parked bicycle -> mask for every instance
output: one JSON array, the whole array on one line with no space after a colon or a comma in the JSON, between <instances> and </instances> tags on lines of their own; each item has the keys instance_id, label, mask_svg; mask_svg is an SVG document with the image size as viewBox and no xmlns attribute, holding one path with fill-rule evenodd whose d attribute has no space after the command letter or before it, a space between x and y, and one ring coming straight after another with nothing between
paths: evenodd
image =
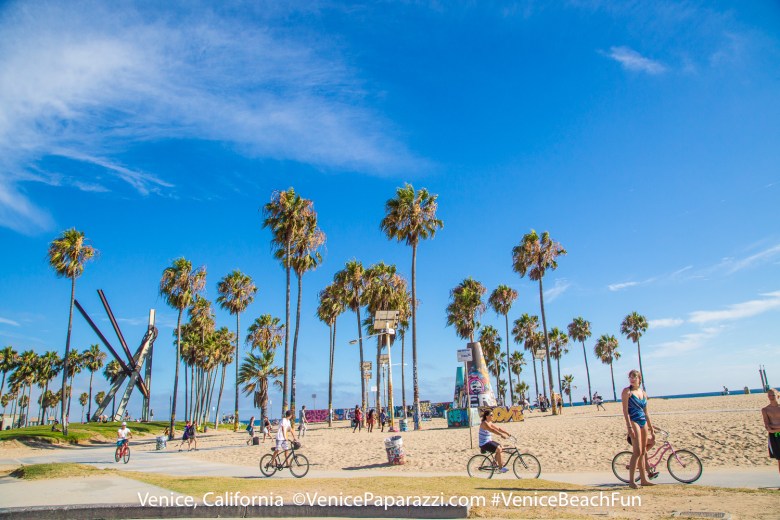
<instances>
[{"instance_id":1,"label":"parked bicycle","mask_svg":"<svg viewBox=\"0 0 780 520\"><path fill-rule=\"evenodd\" d=\"M309 472L309 461L305 456L295 452L303 446L297 441L293 441L290 449L279 454L276 461L273 460L274 453L268 453L261 458L259 464L261 473L267 477L272 477L276 472L288 468L292 475L297 478L302 478ZM277 451L275 447L272 447L271 452ZM282 457L285 461L281 461Z\"/></svg>"},{"instance_id":2,"label":"parked bicycle","mask_svg":"<svg viewBox=\"0 0 780 520\"><path fill-rule=\"evenodd\" d=\"M502 453L507 457L506 462L506 467L511 466L514 473L517 478L538 478L541 473L541 466L538 460L535 456L528 453L520 453L516 445L518 440L513 436L510 436L511 446L505 446ZM483 454L474 455L467 463L467 472L470 477L479 478L490 479L499 469L494 453Z\"/></svg>"},{"instance_id":3,"label":"parked bicycle","mask_svg":"<svg viewBox=\"0 0 780 520\"><path fill-rule=\"evenodd\" d=\"M125 464L129 462L130 458L130 450L129 445L126 439L124 440L117 441L117 447L115 453L115 461L118 462L122 459Z\"/></svg>"},{"instance_id":4,"label":"parked bicycle","mask_svg":"<svg viewBox=\"0 0 780 520\"><path fill-rule=\"evenodd\" d=\"M663 438L663 444L657 448L654 454L647 457L647 470L651 479L656 475L665 455L670 452L667 461L667 468L671 476L678 481L684 483L692 483L699 479L703 471L703 466L698 456L692 452L684 449L676 450L668 439L670 434L664 430L654 427L656 435L660 434ZM623 451L614 456L612 463L612 470L616 477L625 484L630 482L629 473L632 451ZM638 470L634 481L640 481Z\"/></svg>"}]
</instances>

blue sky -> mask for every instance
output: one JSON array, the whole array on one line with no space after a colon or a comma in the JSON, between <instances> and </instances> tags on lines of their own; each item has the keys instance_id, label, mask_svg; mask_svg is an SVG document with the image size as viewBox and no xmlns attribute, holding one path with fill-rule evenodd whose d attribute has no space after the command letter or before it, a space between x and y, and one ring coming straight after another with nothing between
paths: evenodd
<instances>
[{"instance_id":1,"label":"blue sky","mask_svg":"<svg viewBox=\"0 0 780 520\"><path fill-rule=\"evenodd\" d=\"M367 265L384 260L410 275L411 249L386 239L379 230L385 202L404 181L438 194L443 230L418 249L419 357L422 398L451 400L460 339L444 323L450 288L470 275L490 289L508 283L521 294L509 317L539 312L538 286L511 271L511 250L530 229L548 232L570 252L545 279L548 325L564 328L576 315L591 320L594 336L587 343L593 388L611 396L608 366L596 362L591 349L599 334L619 334L620 320L633 310L647 316L651 327L641 341L649 394L657 395L759 386L758 365L765 364L771 383L779 378L777 326L780 321L780 101L780 9L775 2L572 2L552 4L534 2L288 3L154 3L6 2L0 8L0 239L4 247L0 285L0 342L22 350L64 350L70 284L55 277L46 264L46 246L60 231L73 226L85 232L100 253L77 283L77 297L108 333L95 290L104 289L131 345L139 342L150 307L158 310L153 407L166 411L173 380L171 335L176 315L156 293L161 271L180 255L208 269L207 299L216 298L216 281L235 268L252 275L260 292L242 319L244 325L264 312L284 316L284 272L273 260L259 210L275 190L291 187L314 201L327 241L322 267L305 276L298 372L299 403L322 406L327 394L327 328L315 319L316 295L352 257ZM339 319L335 405L354 406L359 397L355 317L349 312ZM560 369L575 376L575 399L587 389L580 345L571 345ZM615 370L618 386L637 363L635 346L623 337ZM98 340L77 316L73 344L81 350ZM503 319L488 310L482 321L503 330ZM218 324L235 328L233 317L219 310ZM242 414L251 413L250 400L243 399Z\"/></svg>"}]
</instances>

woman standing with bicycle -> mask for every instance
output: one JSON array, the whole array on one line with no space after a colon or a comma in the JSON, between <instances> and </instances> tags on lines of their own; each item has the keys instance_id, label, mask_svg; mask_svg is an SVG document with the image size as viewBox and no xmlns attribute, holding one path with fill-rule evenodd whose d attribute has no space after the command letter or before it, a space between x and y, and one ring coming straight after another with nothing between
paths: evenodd
<instances>
[{"instance_id":1,"label":"woman standing with bicycle","mask_svg":"<svg viewBox=\"0 0 780 520\"><path fill-rule=\"evenodd\" d=\"M511 436L508 432L495 425L492 420L493 413L492 410L485 410L482 415L479 433L479 448L483 453L488 452L494 453L496 461L499 467L498 472L505 473L509 470L504 467L502 459L502 446L497 442L492 440L492 432L503 438Z\"/></svg>"},{"instance_id":2,"label":"woman standing with bicycle","mask_svg":"<svg viewBox=\"0 0 780 520\"><path fill-rule=\"evenodd\" d=\"M641 485L648 486L654 485L648 480L645 465L648 442L654 443L654 436L653 429L647 409L647 396L641 387L641 373L637 370L631 370L628 374L630 386L623 389L622 394L623 413L626 423L629 441L633 449L629 471L629 486L634 489L638 488L634 478L638 466Z\"/></svg>"}]
</instances>

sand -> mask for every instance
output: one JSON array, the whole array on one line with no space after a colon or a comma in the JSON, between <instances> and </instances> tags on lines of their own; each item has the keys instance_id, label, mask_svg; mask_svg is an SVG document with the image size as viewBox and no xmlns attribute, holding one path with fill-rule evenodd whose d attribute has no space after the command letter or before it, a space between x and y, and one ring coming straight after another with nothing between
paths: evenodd
<instances>
[{"instance_id":1,"label":"sand","mask_svg":"<svg viewBox=\"0 0 780 520\"><path fill-rule=\"evenodd\" d=\"M721 467L748 467L776 465L767 455L766 440L760 409L768 403L766 397L761 394L679 399L651 399L648 408L653 424L671 433L669 439L676 448L685 448L698 454L706 468ZM388 468L383 440L391 435L401 435L407 457L405 465L391 467L394 472L463 474L466 462L479 449L470 447L468 428L448 428L443 418L424 422L423 430L397 433L374 431L353 433L347 421L335 422L331 429L325 424L311 424L303 440L303 451L311 462L313 470L352 470L357 477L363 469ZM597 411L595 406L565 408L562 416L554 417L549 413L533 412L525 415L525 421L500 425L517 437L520 450L536 454L546 472L610 471L612 457L619 451L630 449L625 440L625 424L620 403L605 403L606 411ZM270 449L271 441L255 446L246 446L247 433L243 431L236 432L222 430L199 435L199 450L182 454L187 457L237 465L255 466L260 456ZM476 447L477 426L471 430ZM151 444L142 449L155 449ZM169 449L179 444L176 440Z\"/></svg>"}]
</instances>

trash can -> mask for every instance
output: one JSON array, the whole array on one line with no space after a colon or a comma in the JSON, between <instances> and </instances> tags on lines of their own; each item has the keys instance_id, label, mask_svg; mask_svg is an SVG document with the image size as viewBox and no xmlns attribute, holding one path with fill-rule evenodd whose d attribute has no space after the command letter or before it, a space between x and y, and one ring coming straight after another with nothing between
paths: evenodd
<instances>
[{"instance_id":1,"label":"trash can","mask_svg":"<svg viewBox=\"0 0 780 520\"><path fill-rule=\"evenodd\" d=\"M394 436L385 439L385 445L388 461L389 464L396 465L401 465L405 464L405 454L403 448L402 436Z\"/></svg>"},{"instance_id":2,"label":"trash can","mask_svg":"<svg viewBox=\"0 0 780 520\"><path fill-rule=\"evenodd\" d=\"M408 421L407 419L403 419L399 421L400 426L400 430L401 432L405 432L408 431Z\"/></svg>"},{"instance_id":3,"label":"trash can","mask_svg":"<svg viewBox=\"0 0 780 520\"><path fill-rule=\"evenodd\" d=\"M252 439L252 445L256 446L260 444L260 439L258 436L254 436Z\"/></svg>"},{"instance_id":4,"label":"trash can","mask_svg":"<svg viewBox=\"0 0 780 520\"><path fill-rule=\"evenodd\" d=\"M166 448L167 444L167 440L165 436L158 436L156 439L156 450L162 450Z\"/></svg>"}]
</instances>

